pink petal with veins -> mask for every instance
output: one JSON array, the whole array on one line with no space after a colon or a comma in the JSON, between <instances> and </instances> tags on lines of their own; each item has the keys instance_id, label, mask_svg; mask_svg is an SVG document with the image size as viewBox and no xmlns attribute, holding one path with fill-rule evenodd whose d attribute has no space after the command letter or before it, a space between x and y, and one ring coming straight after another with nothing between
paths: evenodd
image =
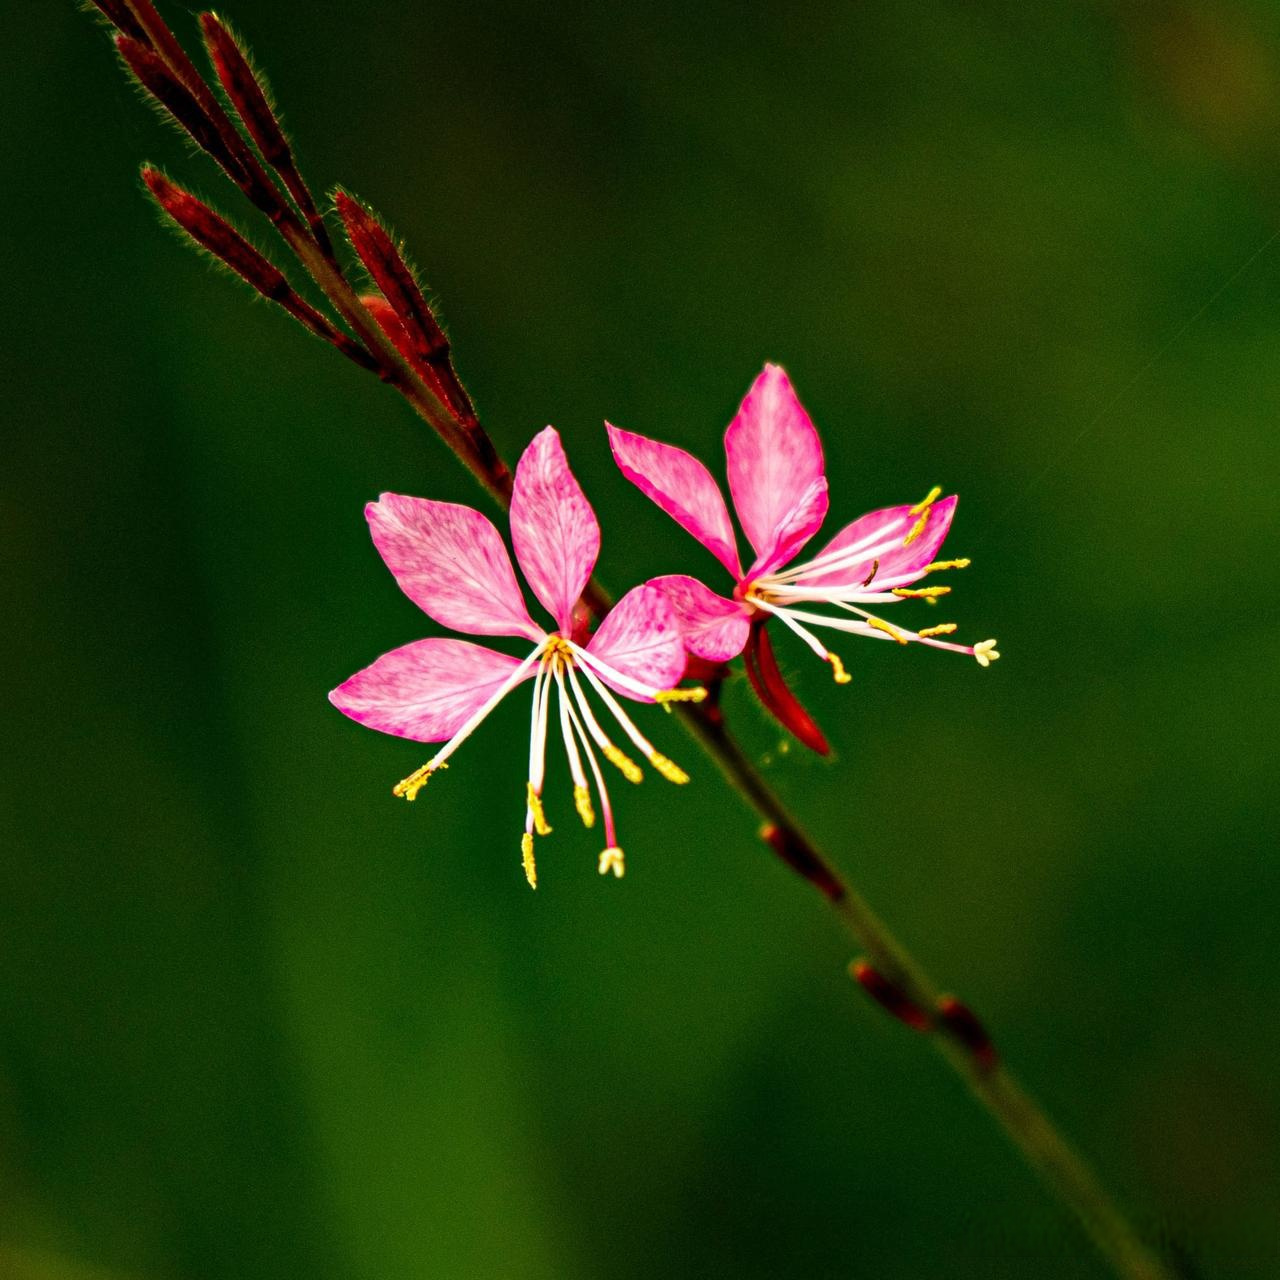
<instances>
[{"instance_id":1,"label":"pink petal with veins","mask_svg":"<svg viewBox=\"0 0 1280 1280\"><path fill-rule=\"evenodd\" d=\"M430 638L408 644L385 654L329 693L330 702L349 718L382 732L427 743L449 738L492 697L520 664L519 660L476 644L451 638Z\"/></svg>"},{"instance_id":2,"label":"pink petal with veins","mask_svg":"<svg viewBox=\"0 0 1280 1280\"><path fill-rule=\"evenodd\" d=\"M822 448L813 423L795 395L785 371L769 363L755 381L725 435L729 486L740 521L758 557L748 576L764 573L789 560L819 528L828 508Z\"/></svg>"},{"instance_id":3,"label":"pink petal with veins","mask_svg":"<svg viewBox=\"0 0 1280 1280\"><path fill-rule=\"evenodd\" d=\"M537 640L543 635L530 618L500 534L486 517L467 506L386 493L365 508L374 544L405 594L436 622L459 631L482 635L518 635Z\"/></svg>"},{"instance_id":4,"label":"pink petal with veins","mask_svg":"<svg viewBox=\"0 0 1280 1280\"><path fill-rule=\"evenodd\" d=\"M531 588L565 635L572 630L572 612L594 568L599 551L600 531L594 512L569 467L557 431L549 426L532 439L517 465L510 509L510 524L517 560Z\"/></svg>"},{"instance_id":5,"label":"pink petal with veins","mask_svg":"<svg viewBox=\"0 0 1280 1280\"><path fill-rule=\"evenodd\" d=\"M663 593L646 584L632 589L612 608L587 646L587 652L632 680L654 690L672 689L682 677L686 661L684 641L674 610ZM617 692L638 701L651 701L630 688L614 681L602 672L597 674Z\"/></svg>"},{"instance_id":6,"label":"pink petal with veins","mask_svg":"<svg viewBox=\"0 0 1280 1280\"><path fill-rule=\"evenodd\" d=\"M736 580L742 576L732 523L719 487L706 467L686 451L606 423L610 444L616 461L624 476L712 552Z\"/></svg>"},{"instance_id":7,"label":"pink petal with veins","mask_svg":"<svg viewBox=\"0 0 1280 1280\"><path fill-rule=\"evenodd\" d=\"M905 547L903 542L918 522L920 513L913 515L909 506L897 506L868 513L845 527L813 559L819 559L864 542L869 555L857 554L853 560L833 569L816 571L798 578L798 584L807 587L837 587L863 584L878 559L878 566L867 588L872 591L906 585L918 578L925 567L935 559L948 533L958 499L953 495L932 504L922 532Z\"/></svg>"},{"instance_id":8,"label":"pink petal with veins","mask_svg":"<svg viewBox=\"0 0 1280 1280\"><path fill-rule=\"evenodd\" d=\"M712 662L726 662L741 653L749 636L751 610L740 602L719 596L697 579L683 575L671 575L653 579L646 584L662 591L672 605L681 628L686 648L696 656Z\"/></svg>"}]
</instances>

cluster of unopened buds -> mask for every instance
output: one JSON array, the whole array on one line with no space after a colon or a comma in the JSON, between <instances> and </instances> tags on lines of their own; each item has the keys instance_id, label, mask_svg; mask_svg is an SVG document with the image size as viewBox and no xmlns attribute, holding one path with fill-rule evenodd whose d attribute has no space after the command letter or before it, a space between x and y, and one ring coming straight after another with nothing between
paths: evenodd
<instances>
[{"instance_id":1,"label":"cluster of unopened buds","mask_svg":"<svg viewBox=\"0 0 1280 1280\"><path fill-rule=\"evenodd\" d=\"M705 700L706 687L681 684L694 660L718 672L741 653L763 703L804 743L825 753L824 736L780 678L765 629L776 618L829 665L838 684L852 680L842 660L813 631L817 628L968 654L984 668L999 656L993 640L965 646L944 638L957 630L951 622L915 630L888 622L871 610L910 601L934 604L950 587L914 585L938 572L966 567L968 560L935 560L949 529L957 501L935 489L922 502L874 511L845 526L816 556L796 561L827 515L828 499L821 443L784 370L771 364L759 375L725 434L729 489L755 558L744 572L726 502L708 469L683 450L609 426L610 445L623 474L712 552L734 579L732 595L720 596L692 576L663 575L631 590L590 630L590 615L581 602L600 549L600 527L551 426L533 438L516 469L510 505L511 542L526 582L555 625L549 631L531 617L500 533L484 515L468 507L387 493L366 509L374 544L404 592L437 623L464 634L516 638L534 646L520 657L452 637L419 640L387 653L331 692L331 700L346 716L380 731L442 746L426 763L395 786L395 794L411 801L510 692L532 680L522 858L529 885L536 886L535 838L551 833L543 802L548 732L554 715L572 783L574 808L587 828L603 820L605 842L598 871L622 877L625 864L601 760L633 783L644 776L636 754L670 782L685 783L689 775L651 744L618 699L665 705Z\"/></svg>"}]
</instances>

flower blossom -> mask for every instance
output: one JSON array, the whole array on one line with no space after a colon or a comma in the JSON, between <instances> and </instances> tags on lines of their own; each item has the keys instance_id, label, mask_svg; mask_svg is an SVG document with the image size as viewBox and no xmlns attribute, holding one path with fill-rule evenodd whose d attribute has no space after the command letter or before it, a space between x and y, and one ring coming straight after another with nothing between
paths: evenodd
<instances>
[{"instance_id":1,"label":"flower blossom","mask_svg":"<svg viewBox=\"0 0 1280 1280\"><path fill-rule=\"evenodd\" d=\"M509 522L517 560L532 591L556 623L548 632L531 618L499 531L483 514L465 506L387 493L365 509L374 544L404 593L432 619L453 630L474 635L517 637L534 645L522 659L454 637L421 639L385 654L330 692L330 701L349 718L382 732L423 742L444 742L431 758L392 789L410 802L509 693L524 681L533 680L522 858L527 880L536 888L534 837L550 833L542 802L548 728L554 709L573 785L574 805L585 827L596 822L588 771L602 812L606 846L599 858L599 871L621 877L625 869L599 755L632 782L642 781L642 768L605 733L588 694L601 703L639 754L670 782L685 783L689 776L648 741L614 695L649 703L702 700L703 688L675 688L684 673L686 654L674 609L661 591L644 584L621 598L588 641L574 610L596 564L601 536L595 514L568 466L558 434L549 426L532 440L516 467Z\"/></svg>"},{"instance_id":2,"label":"flower blossom","mask_svg":"<svg viewBox=\"0 0 1280 1280\"><path fill-rule=\"evenodd\" d=\"M799 562L798 555L821 526L829 506L822 447L816 430L783 369L770 363L756 379L725 434L728 483L735 510L756 558L743 570L733 526L719 486L705 466L686 451L607 424L613 454L624 475L708 549L733 577L732 595L723 597L695 578L676 574L652 580L676 607L690 653L712 662L725 662L747 648L748 672L770 708L810 746L826 751L822 735L780 680L763 627L775 617L829 665L838 684L851 680L840 658L814 632L813 627L905 644L913 642L970 655L984 668L998 657L993 639L966 646L944 639L957 629L951 622L914 631L878 616L882 607L913 600L935 604L951 587L913 585L938 571L968 567L969 560L935 560L950 526L957 500L935 488L922 502L873 511L847 525L817 554ZM813 606L825 606L838 612L817 612Z\"/></svg>"}]
</instances>

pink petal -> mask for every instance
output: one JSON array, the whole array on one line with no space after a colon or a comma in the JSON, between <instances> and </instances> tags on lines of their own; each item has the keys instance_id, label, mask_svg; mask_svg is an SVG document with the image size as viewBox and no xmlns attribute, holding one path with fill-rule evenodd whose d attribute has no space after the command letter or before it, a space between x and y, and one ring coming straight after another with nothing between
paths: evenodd
<instances>
[{"instance_id":1,"label":"pink petal","mask_svg":"<svg viewBox=\"0 0 1280 1280\"><path fill-rule=\"evenodd\" d=\"M727 508L717 483L704 465L686 451L606 424L613 455L624 476L712 552L736 580L742 576L734 532Z\"/></svg>"},{"instance_id":2,"label":"pink petal","mask_svg":"<svg viewBox=\"0 0 1280 1280\"><path fill-rule=\"evenodd\" d=\"M758 557L748 576L758 575L787 562L819 528L828 508L822 449L815 427L795 395L787 375L778 365L766 365L747 395L725 435L729 486L740 521Z\"/></svg>"},{"instance_id":3,"label":"pink petal","mask_svg":"<svg viewBox=\"0 0 1280 1280\"><path fill-rule=\"evenodd\" d=\"M537 640L543 634L530 618L500 534L486 516L466 506L385 493L365 508L374 544L405 594L438 623L459 631L483 635L518 635Z\"/></svg>"},{"instance_id":4,"label":"pink petal","mask_svg":"<svg viewBox=\"0 0 1280 1280\"><path fill-rule=\"evenodd\" d=\"M686 648L695 655L711 662L726 662L741 653L749 636L751 610L740 602L719 596L698 580L684 575L672 575L652 579L648 585L661 590L673 607L682 631Z\"/></svg>"},{"instance_id":5,"label":"pink petal","mask_svg":"<svg viewBox=\"0 0 1280 1280\"><path fill-rule=\"evenodd\" d=\"M534 593L552 615L561 631L568 634L572 626L572 611L589 579L599 551L600 533L594 512L569 467L557 431L549 426L533 438L517 465L510 511L512 537L518 561Z\"/></svg>"},{"instance_id":6,"label":"pink petal","mask_svg":"<svg viewBox=\"0 0 1280 1280\"><path fill-rule=\"evenodd\" d=\"M625 676L651 689L662 690L673 688L682 677L686 662L685 647L674 610L663 593L646 584L630 591L612 608L587 646L588 652ZM618 692L637 701L647 701L630 688L619 684L600 672L602 678Z\"/></svg>"},{"instance_id":7,"label":"pink petal","mask_svg":"<svg viewBox=\"0 0 1280 1280\"><path fill-rule=\"evenodd\" d=\"M332 691L328 699L350 719L382 732L425 742L441 741L452 736L509 679L521 661L482 646L451 638L430 638L408 644L385 654Z\"/></svg>"},{"instance_id":8,"label":"pink petal","mask_svg":"<svg viewBox=\"0 0 1280 1280\"><path fill-rule=\"evenodd\" d=\"M908 546L903 543L920 518L905 505L878 510L864 515L841 530L814 559L863 543L870 555L858 555L854 561L835 569L805 575L797 581L806 587L860 585L868 578L875 562L879 562L868 590L907 585L918 578L924 568L935 559L948 533L958 499L953 495L933 503L923 530Z\"/></svg>"}]
</instances>

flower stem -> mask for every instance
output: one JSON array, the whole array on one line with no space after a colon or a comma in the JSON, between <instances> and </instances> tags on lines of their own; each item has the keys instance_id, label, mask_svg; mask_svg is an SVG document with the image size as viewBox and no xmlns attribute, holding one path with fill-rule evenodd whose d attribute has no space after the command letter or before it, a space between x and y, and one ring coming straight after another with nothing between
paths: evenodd
<instances>
[{"instance_id":1,"label":"flower stem","mask_svg":"<svg viewBox=\"0 0 1280 1280\"><path fill-rule=\"evenodd\" d=\"M726 729L715 705L680 707L683 722L747 803L766 821L765 838L789 864L819 889L848 933L872 959L872 971L886 982L885 991L904 1004L889 1010L926 1035L941 1057L962 1079L1053 1194L1071 1211L1117 1274L1127 1280L1174 1280L1176 1273L1145 1243L1104 1189L1088 1165L998 1059L979 1021L963 1006L943 994L921 966L864 899L815 848ZM855 980L863 966L854 965ZM957 1007L967 1016L958 1019Z\"/></svg>"}]
</instances>

